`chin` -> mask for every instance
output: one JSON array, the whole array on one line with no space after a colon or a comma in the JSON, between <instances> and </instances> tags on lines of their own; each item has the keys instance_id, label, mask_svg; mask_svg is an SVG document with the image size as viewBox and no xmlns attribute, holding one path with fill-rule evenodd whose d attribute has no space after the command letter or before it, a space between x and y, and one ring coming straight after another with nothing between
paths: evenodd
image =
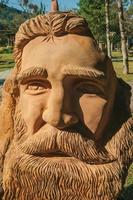
<instances>
[{"instance_id":1,"label":"chin","mask_svg":"<svg viewBox=\"0 0 133 200\"><path fill-rule=\"evenodd\" d=\"M63 200L69 200L67 199L76 200L82 199L87 200L93 200L91 199L100 200L107 199L109 200L116 199L117 196L121 189L120 168L119 164L115 161L111 163L106 164L96 165L88 164L74 157L64 155L59 152L47 155L31 155L20 152L17 148L15 153L14 151L14 155L9 154L10 160L7 161L10 168L6 168L4 174L4 188L5 186L4 200L8 199L27 200L46 200L56 199Z\"/></svg>"}]
</instances>

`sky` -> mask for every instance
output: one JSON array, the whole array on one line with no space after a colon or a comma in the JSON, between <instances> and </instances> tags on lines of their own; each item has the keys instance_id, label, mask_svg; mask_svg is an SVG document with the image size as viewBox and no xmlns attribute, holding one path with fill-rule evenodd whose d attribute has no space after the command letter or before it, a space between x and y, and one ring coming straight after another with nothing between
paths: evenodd
<instances>
[{"instance_id":1,"label":"sky","mask_svg":"<svg viewBox=\"0 0 133 200\"><path fill-rule=\"evenodd\" d=\"M77 8L77 2L78 4L79 0L58 0L59 6L61 11L66 10L70 10L74 8ZM51 0L34 0L30 0L30 2L40 5L40 2L42 1L43 4L44 2L46 9L46 11L49 11L50 10L50 6ZM9 4L11 7L15 7L16 8L21 9L18 2L20 1L18 0L9 0Z\"/></svg>"}]
</instances>

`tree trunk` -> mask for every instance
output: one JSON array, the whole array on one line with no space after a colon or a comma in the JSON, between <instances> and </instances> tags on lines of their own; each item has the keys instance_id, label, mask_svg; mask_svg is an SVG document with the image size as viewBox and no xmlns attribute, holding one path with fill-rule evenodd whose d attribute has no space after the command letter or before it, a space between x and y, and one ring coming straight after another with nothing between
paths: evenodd
<instances>
[{"instance_id":1,"label":"tree trunk","mask_svg":"<svg viewBox=\"0 0 133 200\"><path fill-rule=\"evenodd\" d=\"M106 33L107 47L107 53L110 58L111 58L111 46L110 37L109 22L109 0L105 0L105 15L106 29Z\"/></svg>"},{"instance_id":2,"label":"tree trunk","mask_svg":"<svg viewBox=\"0 0 133 200\"><path fill-rule=\"evenodd\" d=\"M7 46L10 46L10 39L7 35Z\"/></svg>"},{"instance_id":3,"label":"tree trunk","mask_svg":"<svg viewBox=\"0 0 133 200\"><path fill-rule=\"evenodd\" d=\"M116 0L118 6L118 10L119 24L120 29L121 41L121 47L123 58L123 72L124 74L128 74L129 72L128 57L128 51L126 43L126 37L125 33L124 20L123 9L122 0Z\"/></svg>"}]
</instances>

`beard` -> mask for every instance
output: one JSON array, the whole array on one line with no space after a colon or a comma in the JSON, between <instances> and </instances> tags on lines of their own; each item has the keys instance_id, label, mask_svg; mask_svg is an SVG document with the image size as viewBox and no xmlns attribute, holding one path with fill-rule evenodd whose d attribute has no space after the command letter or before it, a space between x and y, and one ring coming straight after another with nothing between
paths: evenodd
<instances>
[{"instance_id":1,"label":"beard","mask_svg":"<svg viewBox=\"0 0 133 200\"><path fill-rule=\"evenodd\" d=\"M121 177L123 172L119 162L110 153L114 147L110 142L107 146L108 151L103 147L94 141L91 136L85 137L78 130L74 131L61 131L47 124L34 134L29 134L27 131L27 127L21 115L21 112L17 112L15 119L15 134L14 141L7 155L6 163L7 169L5 166L4 172L5 176L4 181L4 200L9 200L13 199L22 200L75 200L79 199L83 200L116 200L121 189ZM115 141L113 141L114 145Z\"/></svg>"},{"instance_id":2,"label":"beard","mask_svg":"<svg viewBox=\"0 0 133 200\"><path fill-rule=\"evenodd\" d=\"M23 153L40 157L73 157L89 164L103 164L113 162L116 158L110 153L101 145L97 143L88 131L88 134L85 138L83 131L84 130L85 130L84 126L82 124L78 124L72 128L65 130L60 130L48 124L46 124L39 129L36 133L28 133L27 131L28 129L26 124L24 120L21 115L20 111L16 113L15 122L15 140L18 144L19 148Z\"/></svg>"}]
</instances>

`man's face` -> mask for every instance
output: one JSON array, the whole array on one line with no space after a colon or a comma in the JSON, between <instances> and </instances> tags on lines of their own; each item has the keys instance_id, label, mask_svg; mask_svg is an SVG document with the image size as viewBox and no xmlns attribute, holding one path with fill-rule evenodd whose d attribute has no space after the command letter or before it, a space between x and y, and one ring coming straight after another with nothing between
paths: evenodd
<instances>
[{"instance_id":1,"label":"man's face","mask_svg":"<svg viewBox=\"0 0 133 200\"><path fill-rule=\"evenodd\" d=\"M106 94L106 79L103 72L96 70L100 61L101 55L95 47L92 40L86 37L68 35L60 38L54 38L54 41L45 42L43 37L38 37L25 46L22 57L22 63L21 70L17 78L20 91L20 97L16 99L17 103L14 121L14 128L15 134L13 146L14 155L11 150L8 156L15 156L17 159L7 159L14 162L7 165L12 167L12 175L17 181L15 184L11 182L12 185L22 184L19 195L23 198L23 194L29 195L29 199L34 199L32 194L40 196L40 199L45 199L45 196L51 199L56 199L56 193L61 194L60 199L76 199L80 196L87 200L90 193L90 186L97 181L94 177L103 174L107 177L108 172L104 164L111 163L114 161L114 156L101 145L96 143L94 137L96 137L100 126L103 120L105 107L108 106L108 98ZM103 166L102 171L93 170L93 164L96 166ZM31 179L28 178L30 173ZM40 188L43 188L40 193ZM5 180L8 179L6 175ZM54 191L56 191L54 196Z\"/></svg>"},{"instance_id":2,"label":"man's face","mask_svg":"<svg viewBox=\"0 0 133 200\"><path fill-rule=\"evenodd\" d=\"M56 38L52 41L46 42L42 37L38 37L26 45L23 51L21 71L19 75L20 81L20 106L23 118L27 126L29 134L34 134L42 127L48 124L59 129L69 128L75 124L79 123L83 124L90 133L97 137L98 128L103 116L103 112L107 103L106 86L106 81L102 72L97 70L101 54L95 49L92 39L85 37L68 35L60 38Z\"/></svg>"}]
</instances>

